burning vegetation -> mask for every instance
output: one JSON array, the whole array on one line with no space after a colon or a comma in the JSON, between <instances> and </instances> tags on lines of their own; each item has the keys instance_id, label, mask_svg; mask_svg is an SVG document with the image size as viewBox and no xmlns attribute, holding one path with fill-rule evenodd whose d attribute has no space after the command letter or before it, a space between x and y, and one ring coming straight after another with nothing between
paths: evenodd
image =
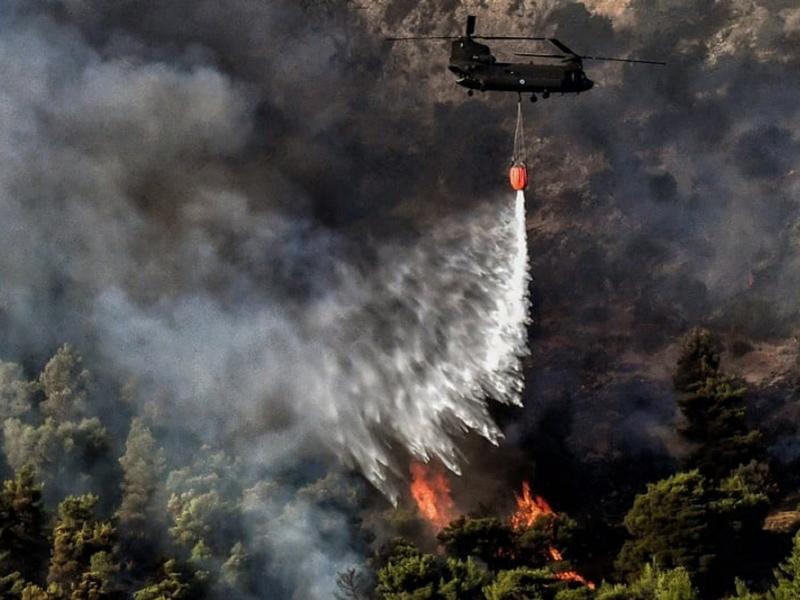
<instances>
[{"instance_id":1,"label":"burning vegetation","mask_svg":"<svg viewBox=\"0 0 800 600\"><path fill-rule=\"evenodd\" d=\"M438 531L445 527L455 516L455 510L447 477L440 467L434 467L418 462L412 462L410 466L410 473L411 477L410 492L420 513L428 523Z\"/></svg>"},{"instance_id":2,"label":"burning vegetation","mask_svg":"<svg viewBox=\"0 0 800 600\"><path fill-rule=\"evenodd\" d=\"M531 528L541 519L547 517L558 518L549 504L543 498L532 493L528 482L524 481L522 485L522 491L520 495L515 494L517 506L510 519L512 528L519 531ZM595 584L587 580L574 570L554 572L555 577L563 581L572 581L585 585L591 589L595 589ZM555 546L550 546L547 551L554 562L562 562L564 558L560 550Z\"/></svg>"},{"instance_id":3,"label":"burning vegetation","mask_svg":"<svg viewBox=\"0 0 800 600\"><path fill-rule=\"evenodd\" d=\"M351 598L403 599L418 594L428 598L572 600L608 600L718 599L734 593L749 600L789 598L800 581L800 536L796 537L793 556L773 574L790 532L762 528L770 506L776 506L778 475L764 459L763 434L745 420L745 389L738 379L722 371L720 339L707 330L697 329L686 336L673 378L681 418L676 424L676 433L690 443L678 469L629 498L616 527L608 527L594 538L587 522L596 524L601 505L592 504L592 513L583 512L577 520L564 513L556 513L547 499L535 493L527 480L523 482L510 511L497 511L502 502L476 506L467 482L460 482L439 466L413 463L410 468L409 495L424 526L414 534L407 527L405 539L386 539L369 565L376 582L372 586L364 576ZM765 593L734 586L733 573L749 573ZM355 570L339 582L344 586L357 580ZM430 531L437 531L433 546Z\"/></svg>"}]
</instances>

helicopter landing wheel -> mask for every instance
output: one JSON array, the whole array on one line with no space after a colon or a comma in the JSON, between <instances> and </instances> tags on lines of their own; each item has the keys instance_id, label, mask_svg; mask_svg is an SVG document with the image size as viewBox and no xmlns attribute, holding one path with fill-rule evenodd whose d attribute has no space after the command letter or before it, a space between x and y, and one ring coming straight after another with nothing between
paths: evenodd
<instances>
[{"instance_id":1,"label":"helicopter landing wheel","mask_svg":"<svg viewBox=\"0 0 800 600\"><path fill-rule=\"evenodd\" d=\"M545 99L549 98L550 94L548 91L546 91L542 93L542 98Z\"/></svg>"},{"instance_id":2,"label":"helicopter landing wheel","mask_svg":"<svg viewBox=\"0 0 800 600\"><path fill-rule=\"evenodd\" d=\"M470 89L469 91L468 89L467 95L470 97L472 97L474 93L474 91Z\"/></svg>"},{"instance_id":3,"label":"helicopter landing wheel","mask_svg":"<svg viewBox=\"0 0 800 600\"><path fill-rule=\"evenodd\" d=\"M534 103L537 101L537 98L535 94L532 94L530 100L533 104Z\"/></svg>"}]
</instances>

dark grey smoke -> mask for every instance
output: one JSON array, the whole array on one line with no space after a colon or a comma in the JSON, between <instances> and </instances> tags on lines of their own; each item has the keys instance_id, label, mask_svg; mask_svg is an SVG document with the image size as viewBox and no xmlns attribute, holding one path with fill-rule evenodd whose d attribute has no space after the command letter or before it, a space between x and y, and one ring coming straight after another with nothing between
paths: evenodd
<instances>
[{"instance_id":1,"label":"dark grey smoke","mask_svg":"<svg viewBox=\"0 0 800 600\"><path fill-rule=\"evenodd\" d=\"M314 445L302 436L316 427L313 400L301 405L309 420L298 419L292 366L308 357L304 340L345 307L360 306L339 335L357 347L359 332L388 352L414 324L434 335L417 340L421 358L447 349L448 333L479 340L492 298L476 286L456 287L471 302L440 302L449 281L435 281L428 291L405 287L398 303L362 301L404 265L427 267L412 283L423 287L465 245L483 249L500 223L504 168L510 149L514 99L496 96L467 100L445 72L446 50L440 45L392 47L380 41L381 30L440 33L460 31L466 12L459 2L391 0L359 10L348 1L88 1L6 2L0 12L0 356L5 360L40 362L61 342L73 342L112 378L133 373L173 392L161 415L182 422L187 405L210 440L238 434L263 461L286 466ZM666 58L667 68L591 64L590 76L602 84L584 97L553 98L527 109L531 159L530 248L537 291L537 358L559 375L535 390L543 404L580 388L575 435L604 416L605 400L587 401L599 374L636 371L648 360L662 360L665 347L689 326L703 321L742 336L763 339L787 337L797 324L800 125L795 79L800 61L800 14L793 2L634 1L610 18L611 3L508 1L474 5L482 31L555 34L580 52ZM662 447L670 413L665 404L642 401L623 380L611 387L614 422L640 447ZM306 594L317 594L338 564L321 553ZM429 303L431 320L420 323L408 308L419 296ZM315 522L312 508L291 539L308 538ZM338 355L336 368L356 370L363 348L352 357ZM574 447L602 451L602 440L577 439ZM486 409L479 398L466 411L481 423ZM343 557L344 526L327 556ZM200 414L192 410L211 389L216 397ZM450 430L459 428L447 413L433 419ZM264 385L273 397L261 415ZM264 378L246 377L257 363ZM386 313L408 317L386 323Z\"/></svg>"}]
</instances>

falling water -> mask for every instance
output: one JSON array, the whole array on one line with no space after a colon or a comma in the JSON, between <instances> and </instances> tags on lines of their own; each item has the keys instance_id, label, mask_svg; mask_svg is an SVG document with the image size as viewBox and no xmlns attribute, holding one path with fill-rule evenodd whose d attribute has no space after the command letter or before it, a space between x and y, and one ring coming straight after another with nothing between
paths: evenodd
<instances>
[{"instance_id":1,"label":"falling water","mask_svg":"<svg viewBox=\"0 0 800 600\"><path fill-rule=\"evenodd\" d=\"M470 215L440 228L409 257L385 266L394 273L388 289L393 302L405 297L413 308L415 326L395 329L399 323L383 323L393 330L398 343L391 355L381 357L382 348L359 364L369 372L380 363L381 383L391 398L375 398L379 390L368 390L363 377L359 377L359 395L374 410L388 409L384 422L391 428L391 437L399 441L421 461L435 455L451 470L459 473L458 454L452 435L458 430L474 430L495 444L503 437L487 410L487 399L518 405L522 386L520 359L527 353L528 295L528 268L524 193L518 192L513 202L501 202L485 207L480 215ZM368 453L355 457L376 485L391 493L383 478L384 465L391 462L376 443L370 443Z\"/></svg>"}]
</instances>

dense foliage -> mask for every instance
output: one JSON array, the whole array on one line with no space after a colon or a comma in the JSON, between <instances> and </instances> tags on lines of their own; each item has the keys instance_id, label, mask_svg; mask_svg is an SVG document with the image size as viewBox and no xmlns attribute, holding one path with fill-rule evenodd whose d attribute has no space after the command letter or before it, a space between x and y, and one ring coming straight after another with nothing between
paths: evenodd
<instances>
[{"instance_id":1,"label":"dense foliage","mask_svg":"<svg viewBox=\"0 0 800 600\"><path fill-rule=\"evenodd\" d=\"M7 476L0 492L0 597L21 599L186 598L292 597L271 572L283 558L280 542L271 536L271 524L303 523L320 541L336 540L342 526L352 533L347 548L367 557L363 563L338 574L335 595L343 599L422 600L426 599L635 600L699 600L705 598L738 598L742 600L786 600L800 598L800 533L790 548L790 532L765 532L764 519L782 495L768 461L762 433L748 425L747 386L721 370L720 342L708 331L697 329L688 334L674 379L679 417L675 428L687 444L674 472L643 487L632 497L625 516L602 531L618 533L591 537L598 520L591 515L544 514L525 526L513 525L508 516L490 508L455 518L434 537L427 523L407 507L391 509L356 478L322 470L318 478L286 485L243 469L234 455L196 443L178 461L167 453L157 424L130 412L124 434L92 409L92 376L79 355L67 345L59 349L37 378L27 378L19 365L0 363L0 417L2 421L2 456ZM121 406L129 406L132 387L120 390Z\"/></svg>"}]
</instances>

